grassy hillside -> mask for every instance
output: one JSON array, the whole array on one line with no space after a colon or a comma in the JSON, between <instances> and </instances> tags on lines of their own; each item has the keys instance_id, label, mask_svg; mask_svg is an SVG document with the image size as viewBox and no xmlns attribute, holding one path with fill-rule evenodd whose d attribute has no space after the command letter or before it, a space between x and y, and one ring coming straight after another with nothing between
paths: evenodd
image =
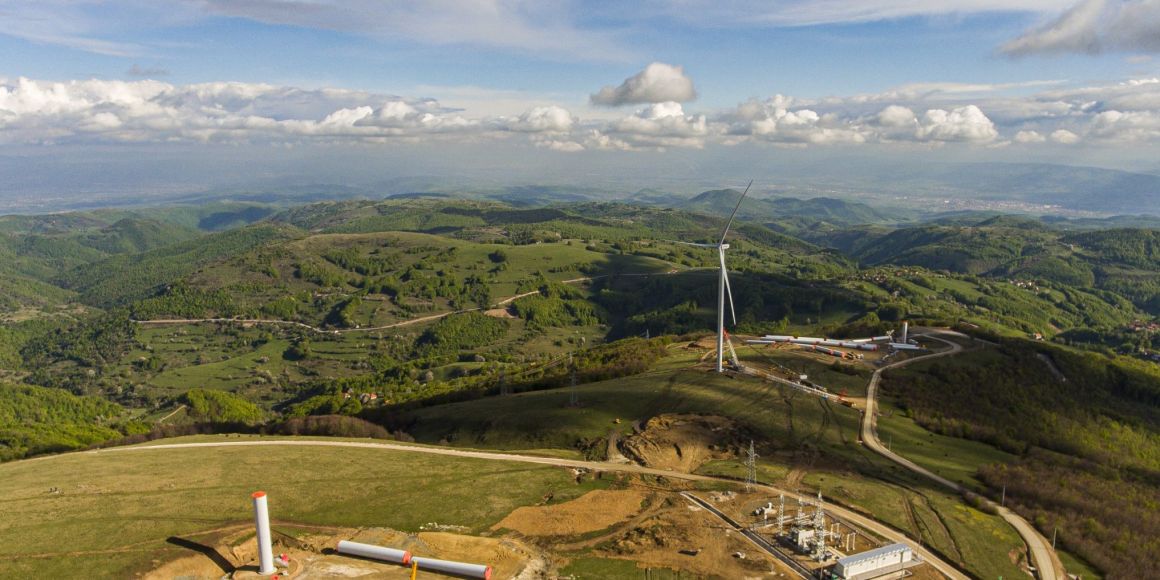
<instances>
[{"instance_id":1,"label":"grassy hillside","mask_svg":"<svg viewBox=\"0 0 1160 580\"><path fill-rule=\"evenodd\" d=\"M1019 455L1017 460L984 466L976 475L995 494L1006 485L1008 502L1049 534L1058 525L1061 543L1114 577L1151 576L1156 570L1140 567L1160 553L1160 521L1151 507L1134 513L1130 526L1123 518L1122 502L1149 507L1160 494L1160 372L1154 365L1120 357L1113 358L1020 341L1005 341L1002 350L988 350L915 365L889 373L882 387L919 425L937 433L987 442Z\"/></svg>"},{"instance_id":2,"label":"grassy hillside","mask_svg":"<svg viewBox=\"0 0 1160 580\"><path fill-rule=\"evenodd\" d=\"M194 554L187 545L214 541L223 532L240 531L253 524L250 494L257 489L267 490L273 527L281 539L302 534L302 528L316 525L325 529L387 526L416 534L427 522L451 523L479 534L517 507L540 503L545 496L563 502L606 484L598 481L578 484L568 471L544 466L533 466L368 449L344 449L340 453L300 447L237 448L118 452L72 455L44 461L0 464L0 501L8 513L0 524L0 540L6 547L0 562L0 576L15 578L76 577L78 572L75 552L100 555L86 558L83 574L89 577L127 578L152 570L160 563ZM490 489L488 501L480 501L479 489ZM293 476L274 474L292 465Z\"/></svg>"}]
</instances>

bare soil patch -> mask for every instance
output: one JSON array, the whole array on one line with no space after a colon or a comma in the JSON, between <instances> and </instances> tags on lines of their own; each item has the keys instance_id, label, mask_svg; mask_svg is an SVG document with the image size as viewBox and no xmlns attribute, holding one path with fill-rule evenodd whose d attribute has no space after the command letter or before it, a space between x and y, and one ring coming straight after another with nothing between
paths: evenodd
<instances>
[{"instance_id":1,"label":"bare soil patch","mask_svg":"<svg viewBox=\"0 0 1160 580\"><path fill-rule=\"evenodd\" d=\"M493 530L506 528L528 536L568 536L588 533L606 529L629 518L639 512L644 501L649 494L642 490L611 491L607 490L594 490L576 499L556 505L520 507L492 527Z\"/></svg>"},{"instance_id":2,"label":"bare soil patch","mask_svg":"<svg viewBox=\"0 0 1160 580\"><path fill-rule=\"evenodd\" d=\"M738 533L728 529L718 519L674 494L667 496L666 506L656 515L646 519L617 537L600 545L593 553L602 557L633 560L641 567L656 568L668 568L690 573L696 577L746 579L777 578L780 574L789 575L788 570L750 543ZM745 558L733 557L737 553L744 554Z\"/></svg>"},{"instance_id":3,"label":"bare soil patch","mask_svg":"<svg viewBox=\"0 0 1160 580\"><path fill-rule=\"evenodd\" d=\"M724 417L714 416L666 414L651 418L639 433L624 440L620 445L624 455L641 464L650 467L691 473L707 461L715 459L727 459L735 457L734 450L739 447L741 438L733 421Z\"/></svg>"}]
</instances>

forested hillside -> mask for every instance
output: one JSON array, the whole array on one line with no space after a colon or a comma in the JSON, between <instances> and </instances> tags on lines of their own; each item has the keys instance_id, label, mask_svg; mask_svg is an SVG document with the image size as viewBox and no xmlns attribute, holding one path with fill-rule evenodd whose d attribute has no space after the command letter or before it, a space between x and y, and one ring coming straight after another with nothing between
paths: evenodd
<instances>
[{"instance_id":1,"label":"forested hillside","mask_svg":"<svg viewBox=\"0 0 1160 580\"><path fill-rule=\"evenodd\" d=\"M1045 530L1058 526L1061 543L1115 577L1150 577L1158 572L1154 563L1160 554L1160 512L1152 508L1160 494L1160 367L1123 357L1110 357L1021 341L1004 341L1002 347L912 366L888 374L882 388L922 426L937 433L984 441L1020 456L1016 463L985 466L978 474L992 492L1005 488L1007 502ZM1129 514L1123 513L1123 505L1140 506Z\"/></svg>"},{"instance_id":2,"label":"forested hillside","mask_svg":"<svg viewBox=\"0 0 1160 580\"><path fill-rule=\"evenodd\" d=\"M1036 220L1002 216L976 220L969 219L946 225L924 225L891 230L878 227L863 227L835 232L824 232L811 237L815 242L833 247L849 254L864 266L887 265L912 266L989 278L1022 280L1060 291L1067 289L1107 291L1128 299L1137 307L1153 315L1160 314L1160 257L1157 251L1158 231L1147 229L1117 229L1069 233Z\"/></svg>"},{"instance_id":3,"label":"forested hillside","mask_svg":"<svg viewBox=\"0 0 1160 580\"><path fill-rule=\"evenodd\" d=\"M124 426L125 410L97 397L79 397L62 390L0 382L0 461L21 458L31 455L72 450L126 435L135 429L133 425Z\"/></svg>"}]
</instances>

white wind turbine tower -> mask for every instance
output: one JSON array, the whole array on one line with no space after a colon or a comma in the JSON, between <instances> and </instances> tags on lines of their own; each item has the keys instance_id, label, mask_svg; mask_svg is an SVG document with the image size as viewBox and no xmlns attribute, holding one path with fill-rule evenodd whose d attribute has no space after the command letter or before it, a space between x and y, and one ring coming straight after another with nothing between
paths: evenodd
<instances>
[{"instance_id":1,"label":"white wind turbine tower","mask_svg":"<svg viewBox=\"0 0 1160 580\"><path fill-rule=\"evenodd\" d=\"M720 266L719 285L719 295L716 372L723 372L723 366L725 342L725 303L728 298L730 313L734 325L736 325L735 312L725 260L725 250L729 248L729 244L725 243L726 237L742 202L752 184L752 180L747 186L736 204L722 233L720 241L715 244L709 244L685 242L678 242L687 245L708 248L717 248Z\"/></svg>"}]
</instances>

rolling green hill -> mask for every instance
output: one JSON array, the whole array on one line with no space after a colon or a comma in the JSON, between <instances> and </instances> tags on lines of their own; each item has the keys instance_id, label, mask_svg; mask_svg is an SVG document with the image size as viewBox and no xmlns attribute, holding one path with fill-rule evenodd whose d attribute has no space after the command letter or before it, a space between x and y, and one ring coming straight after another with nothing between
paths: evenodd
<instances>
[{"instance_id":1,"label":"rolling green hill","mask_svg":"<svg viewBox=\"0 0 1160 580\"><path fill-rule=\"evenodd\" d=\"M115 428L125 416L125 410L100 398L92 397L79 397L62 390L0 382L0 461L14 459L36 454L68 451L123 436L124 432Z\"/></svg>"}]
</instances>

